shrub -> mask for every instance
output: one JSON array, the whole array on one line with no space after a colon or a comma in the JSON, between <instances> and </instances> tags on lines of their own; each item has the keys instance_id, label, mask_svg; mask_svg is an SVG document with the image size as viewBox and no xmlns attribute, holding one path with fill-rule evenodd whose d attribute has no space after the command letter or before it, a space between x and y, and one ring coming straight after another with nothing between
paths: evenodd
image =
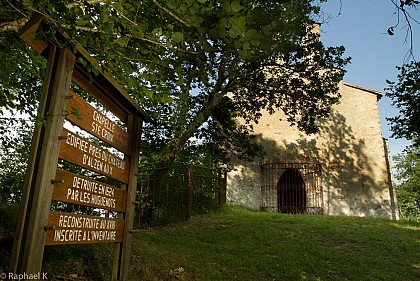
<instances>
[{"instance_id":1,"label":"shrub","mask_svg":"<svg viewBox=\"0 0 420 281\"><path fill-rule=\"evenodd\" d=\"M19 205L11 205L0 201L0 272L7 272L9 267L10 259L11 254L13 246L14 235L16 228L18 213Z\"/></svg>"}]
</instances>

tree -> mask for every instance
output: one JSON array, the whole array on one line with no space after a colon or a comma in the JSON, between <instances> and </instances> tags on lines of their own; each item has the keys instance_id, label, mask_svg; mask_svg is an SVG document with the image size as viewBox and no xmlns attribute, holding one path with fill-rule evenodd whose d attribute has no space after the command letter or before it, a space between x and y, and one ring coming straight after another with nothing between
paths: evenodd
<instances>
[{"instance_id":1,"label":"tree","mask_svg":"<svg viewBox=\"0 0 420 281\"><path fill-rule=\"evenodd\" d=\"M20 202L21 194L23 183L25 177L27 161L29 154L30 147L33 130L33 122L20 119L14 123L14 131L12 135L7 136L3 136L3 138L7 138L9 142L0 142L0 200L0 205L3 203L11 204L11 203L15 204Z\"/></svg>"},{"instance_id":2,"label":"tree","mask_svg":"<svg viewBox=\"0 0 420 281\"><path fill-rule=\"evenodd\" d=\"M31 17L36 13L42 14L47 24L43 29L44 33L38 35L55 42L56 30L66 31L69 37L83 45L127 90L135 98L149 111L156 121L156 125L145 130L150 145L162 151L157 161L159 166L167 166L175 160L179 151L186 147L191 148L195 139L199 147L208 144L221 156L225 156L227 151L244 156L257 153L258 149L252 142L252 121L258 121L263 109L273 112L281 109L286 113L290 122L308 133L317 132L317 119L328 115L330 107L339 100L338 83L342 78L347 60L342 58L344 47L325 48L319 40L319 34L311 31L319 9L314 0L280 0L276 1L256 0L215 0L117 1L77 1L65 4L61 1L24 1L12 4L9 0L1 4L0 15L3 21L0 25L5 33L9 32ZM239 125L234 121L238 118L245 120L245 124Z\"/></svg>"},{"instance_id":3,"label":"tree","mask_svg":"<svg viewBox=\"0 0 420 281\"><path fill-rule=\"evenodd\" d=\"M397 83L388 81L389 86L386 90L388 95L393 101L393 105L399 109L400 115L390 118L386 118L391 122L391 128L394 137L411 139L417 140L420 132L420 112L417 105L420 100L420 63L416 62L414 54L413 37L413 24L420 24L420 22L412 14L417 12L420 5L420 1L411 0L391 1L396 8L397 20L396 24L388 29L388 35L394 35L394 30L403 23L403 30L406 30L406 42L409 42L409 50L404 60L404 65L396 68L400 71Z\"/></svg>"},{"instance_id":4,"label":"tree","mask_svg":"<svg viewBox=\"0 0 420 281\"><path fill-rule=\"evenodd\" d=\"M397 16L397 20L395 25L388 28L387 33L392 36L393 36L396 28L401 25L402 21L404 24L404 28L402 28L406 30L406 37L405 42L408 42L410 46L406 56L407 61L410 59L414 59L413 35L413 31L412 24L415 23L419 24L419 21L412 15L412 11L417 12L420 4L420 1L412 0L399 0L401 1L390 0L395 7L396 12Z\"/></svg>"},{"instance_id":5,"label":"tree","mask_svg":"<svg viewBox=\"0 0 420 281\"><path fill-rule=\"evenodd\" d=\"M3 34L0 37L0 59L2 67L0 69L0 133L0 141L3 146L11 146L15 138L10 138L11 134L5 133L12 131L15 126L19 126L20 120L11 116L19 116L23 115L34 120L35 119L44 70L46 63L21 40L13 34Z\"/></svg>"},{"instance_id":6,"label":"tree","mask_svg":"<svg viewBox=\"0 0 420 281\"><path fill-rule=\"evenodd\" d=\"M418 141L420 136L420 110L419 106L420 102L420 62L412 62L396 68L402 72L397 76L398 82L393 82L387 81L390 87L386 89L386 95L393 100L393 105L399 109L399 115L386 119L391 122L391 128L394 137L403 138L413 140L415 145L419 145Z\"/></svg>"},{"instance_id":7,"label":"tree","mask_svg":"<svg viewBox=\"0 0 420 281\"><path fill-rule=\"evenodd\" d=\"M415 61L413 41L413 23L419 24L419 21L412 15L412 11L417 12L420 4L420 2L412 0L398 1L391 0L396 9L397 19L396 24L388 29L388 34L392 36L396 28L403 22L406 33L406 37L405 42L409 42L409 49L404 60L404 65L396 68L401 72L397 77L398 82L393 82L386 80L389 86L386 90L386 94L394 102L391 104L399 109L399 115L387 119L390 123L393 137L401 138L405 138L413 141L413 145L404 152L394 157L396 164L397 172L396 179L403 181L398 187L397 192L400 212L403 218L420 220L420 189L419 156L420 116L420 110L418 106L420 103L420 63Z\"/></svg>"},{"instance_id":8,"label":"tree","mask_svg":"<svg viewBox=\"0 0 420 281\"><path fill-rule=\"evenodd\" d=\"M396 179L402 182L397 187L397 195L400 212L403 218L407 219L420 221L420 147L411 146L404 152L393 157L396 164Z\"/></svg>"}]
</instances>

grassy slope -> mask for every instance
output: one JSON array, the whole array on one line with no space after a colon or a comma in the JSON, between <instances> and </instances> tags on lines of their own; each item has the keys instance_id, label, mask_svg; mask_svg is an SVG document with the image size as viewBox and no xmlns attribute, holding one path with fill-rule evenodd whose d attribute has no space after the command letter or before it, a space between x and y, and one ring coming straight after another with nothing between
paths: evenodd
<instances>
[{"instance_id":1,"label":"grassy slope","mask_svg":"<svg viewBox=\"0 0 420 281\"><path fill-rule=\"evenodd\" d=\"M315 280L420 280L420 224L376 219L339 217L295 215L274 214L227 208L217 214L195 217L189 222L170 225L157 229L148 229L135 234L131 267L132 280ZM170 271L181 267L185 270L178 276L174 276Z\"/></svg>"}]
</instances>

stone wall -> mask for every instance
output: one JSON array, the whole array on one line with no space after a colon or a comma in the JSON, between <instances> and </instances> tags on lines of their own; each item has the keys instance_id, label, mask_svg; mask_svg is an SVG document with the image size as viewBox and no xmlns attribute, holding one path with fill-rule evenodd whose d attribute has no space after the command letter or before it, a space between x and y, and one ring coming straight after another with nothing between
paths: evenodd
<instances>
[{"instance_id":1,"label":"stone wall","mask_svg":"<svg viewBox=\"0 0 420 281\"><path fill-rule=\"evenodd\" d=\"M258 162L248 162L242 164L238 162L235 166L235 170L229 173L228 172L227 184L227 188L226 195L228 204L245 206L248 208L257 210L261 208L261 203L262 199L261 194L261 178L260 167Z\"/></svg>"},{"instance_id":2,"label":"stone wall","mask_svg":"<svg viewBox=\"0 0 420 281\"><path fill-rule=\"evenodd\" d=\"M282 159L287 162L293 163L306 161L321 164L321 173L324 213L330 215L345 215L396 218L395 199L391 201L389 176L387 168L386 155L383 142L377 102L380 93L357 86L341 82L339 86L342 97L339 105L333 106L330 117L322 121L320 125L320 132L315 135L308 136L289 125L283 112L278 112L272 115L265 113L258 124L254 126L255 133L258 137L258 141L263 145L267 154L267 159ZM277 193L272 187L269 193L263 185L264 180L259 163L265 159L250 163L236 163L237 170L232 172L228 176L228 203L243 205L253 209L259 209L270 204L271 208L263 208L272 211L277 211Z\"/></svg>"}]
</instances>

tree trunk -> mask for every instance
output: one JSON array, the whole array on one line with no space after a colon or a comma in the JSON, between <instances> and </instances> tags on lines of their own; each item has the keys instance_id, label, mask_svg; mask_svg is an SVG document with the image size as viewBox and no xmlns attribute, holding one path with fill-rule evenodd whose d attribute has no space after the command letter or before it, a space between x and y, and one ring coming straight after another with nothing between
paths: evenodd
<instances>
[{"instance_id":1,"label":"tree trunk","mask_svg":"<svg viewBox=\"0 0 420 281\"><path fill-rule=\"evenodd\" d=\"M213 90L209 95L207 101L203 105L200 111L196 115L193 120L179 136L172 138L166 147L154 172L150 175L149 179L157 179L163 176L162 171L168 171L160 168L168 167L176 160L176 154L194 134L201 125L205 123L212 114L215 108L224 96L228 92L231 85L228 82L228 85L224 86L223 85L227 78L224 74L226 59L227 56L222 58L218 68L218 79Z\"/></svg>"}]
</instances>

